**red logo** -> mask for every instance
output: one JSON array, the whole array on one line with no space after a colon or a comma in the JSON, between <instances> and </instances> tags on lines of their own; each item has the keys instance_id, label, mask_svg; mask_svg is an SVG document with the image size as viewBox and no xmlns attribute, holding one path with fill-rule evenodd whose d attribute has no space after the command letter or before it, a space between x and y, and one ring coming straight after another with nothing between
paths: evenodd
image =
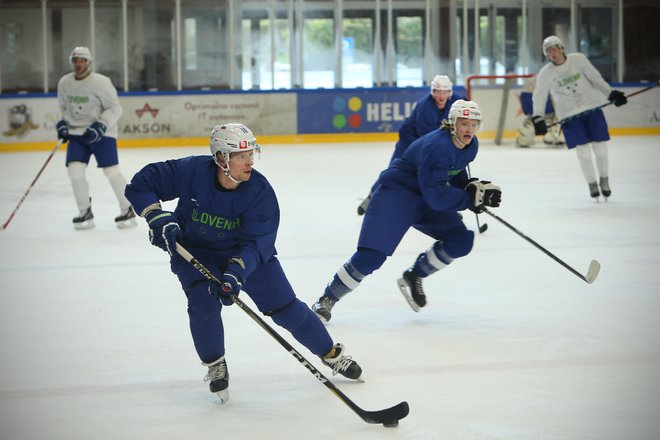
<instances>
[{"instance_id":1,"label":"red logo","mask_svg":"<svg viewBox=\"0 0 660 440\"><path fill-rule=\"evenodd\" d=\"M248 142L243 140L244 141L239 141L239 149L244 149L248 148Z\"/></svg>"},{"instance_id":2,"label":"red logo","mask_svg":"<svg viewBox=\"0 0 660 440\"><path fill-rule=\"evenodd\" d=\"M469 109L465 109L462 111L463 115L464 116L470 116L470 111Z\"/></svg>"},{"instance_id":3,"label":"red logo","mask_svg":"<svg viewBox=\"0 0 660 440\"><path fill-rule=\"evenodd\" d=\"M149 112L152 116L155 119L159 111L159 109L151 108L149 104L145 102L145 104L141 109L135 110L136 113L139 118L141 118L145 112Z\"/></svg>"}]
</instances>

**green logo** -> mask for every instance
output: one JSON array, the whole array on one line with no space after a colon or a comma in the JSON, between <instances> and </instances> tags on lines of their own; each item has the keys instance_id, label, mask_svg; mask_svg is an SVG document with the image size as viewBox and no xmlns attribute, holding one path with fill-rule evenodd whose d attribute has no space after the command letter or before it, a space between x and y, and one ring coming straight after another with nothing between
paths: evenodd
<instances>
[{"instance_id":1,"label":"green logo","mask_svg":"<svg viewBox=\"0 0 660 440\"><path fill-rule=\"evenodd\" d=\"M230 219L225 218L220 216L205 212L198 213L197 209L193 209L191 217L193 222L195 222L222 230L230 231L236 229L240 227L240 218Z\"/></svg>"}]
</instances>

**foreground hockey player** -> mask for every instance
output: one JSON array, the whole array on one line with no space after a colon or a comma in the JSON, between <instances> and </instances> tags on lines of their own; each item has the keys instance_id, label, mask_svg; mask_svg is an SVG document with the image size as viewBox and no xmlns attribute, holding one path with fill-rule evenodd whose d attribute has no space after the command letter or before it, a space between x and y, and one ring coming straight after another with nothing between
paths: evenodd
<instances>
[{"instance_id":1,"label":"foreground hockey player","mask_svg":"<svg viewBox=\"0 0 660 440\"><path fill-rule=\"evenodd\" d=\"M561 40L552 34L543 41L543 52L550 62L541 69L537 77L537 83L533 95L533 121L536 134L546 134L547 126L542 114L549 93L552 97L558 119L563 120L562 127L567 147L576 151L582 172L588 184L590 196L597 199L602 194L606 198L610 196L608 152L607 142L610 138L607 124L602 109L591 110L605 102L604 96L617 107L627 103L627 99L623 92L612 89L586 57L580 53L566 54ZM592 149L600 179L597 181L592 158Z\"/></svg>"},{"instance_id":2,"label":"foreground hockey player","mask_svg":"<svg viewBox=\"0 0 660 440\"><path fill-rule=\"evenodd\" d=\"M136 226L135 214L124 194L127 181L120 171L118 164L117 138L118 132L117 122L122 112L117 96L117 92L108 77L92 71L92 57L88 47L75 47L71 53L69 59L74 71L63 76L60 80L57 88L58 104L62 118L56 125L58 138L68 143L66 158L67 172L71 181L74 195L79 211L73 222L75 229L89 229L94 227L94 216L92 211L89 184L86 178L86 170L91 156L94 155L97 163L108 179L119 203L120 213L114 220L118 229Z\"/></svg>"},{"instance_id":3,"label":"foreground hockey player","mask_svg":"<svg viewBox=\"0 0 660 440\"><path fill-rule=\"evenodd\" d=\"M486 206L497 207L501 202L501 189L493 183L468 178L466 166L475 159L478 149L478 141L476 137L482 118L478 105L471 101L458 100L451 107L448 117L440 128L419 138L379 176L371 202L367 208L361 229L356 252L337 272L327 286L324 293L311 308L326 322L331 319L331 311L336 302L356 288L364 278L382 266L387 257L391 256L408 229L412 227L436 240L432 246L420 255L398 282L400 290L414 311L418 311L427 304L422 284L423 279L469 253L473 245L474 233L466 228L458 211L469 209L481 213Z\"/></svg>"},{"instance_id":4,"label":"foreground hockey player","mask_svg":"<svg viewBox=\"0 0 660 440\"><path fill-rule=\"evenodd\" d=\"M440 127L443 120L447 119L449 110L454 102L459 99L464 99L464 97L453 95L453 85L451 81L447 76L441 75L436 75L431 82L430 93L426 95L417 102L409 117L407 117L399 130L399 139L395 145L395 149L390 160L390 164L396 159L402 156L406 149L418 138ZM371 199L375 184L369 194L357 208L358 215L363 215Z\"/></svg>"},{"instance_id":5,"label":"foreground hockey player","mask_svg":"<svg viewBox=\"0 0 660 440\"><path fill-rule=\"evenodd\" d=\"M274 246L279 224L279 206L274 191L265 177L253 168L255 150L261 150L251 131L242 124L228 123L215 126L210 135L211 156L195 156L147 165L135 175L126 189L126 195L139 215L145 218L150 228L150 240L152 244L168 252L171 257L171 269L178 277L188 301L188 312L192 336L196 350L208 373L205 379L210 381L210 390L218 395L223 403L228 399L228 372L225 358L224 329L221 314L223 306L234 304L229 295L245 291L262 313L287 330L301 343L337 373L351 379L361 380L361 367L347 355L342 344L335 344L319 319L295 294L277 258ZM175 249L177 240L208 268L217 271L222 287L209 281L194 267L178 255ZM174 212L164 211L160 202L179 198Z\"/></svg>"}]
</instances>

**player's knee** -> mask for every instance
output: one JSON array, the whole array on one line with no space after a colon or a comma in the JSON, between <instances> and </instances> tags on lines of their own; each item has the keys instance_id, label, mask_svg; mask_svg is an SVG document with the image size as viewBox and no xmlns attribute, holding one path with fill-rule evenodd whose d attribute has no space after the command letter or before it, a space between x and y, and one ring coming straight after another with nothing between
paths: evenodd
<instances>
[{"instance_id":1,"label":"player's knee","mask_svg":"<svg viewBox=\"0 0 660 440\"><path fill-rule=\"evenodd\" d=\"M117 164L112 166L106 167L103 168L103 171L106 177L109 178L113 177L120 174L120 170Z\"/></svg>"},{"instance_id":2,"label":"player's knee","mask_svg":"<svg viewBox=\"0 0 660 440\"><path fill-rule=\"evenodd\" d=\"M379 251L366 248L359 248L357 252L351 257L350 264L361 274L363 278L369 275L382 266L387 259L387 255Z\"/></svg>"},{"instance_id":3,"label":"player's knee","mask_svg":"<svg viewBox=\"0 0 660 440\"><path fill-rule=\"evenodd\" d=\"M208 285L205 281L192 286L185 291L188 301L188 315L194 319L208 319L209 316L219 315L220 311L220 302L208 292Z\"/></svg>"},{"instance_id":4,"label":"player's knee","mask_svg":"<svg viewBox=\"0 0 660 440\"><path fill-rule=\"evenodd\" d=\"M473 246L474 238L474 232L470 230L465 229L463 230L452 233L442 240L444 251L453 259L465 256L470 252Z\"/></svg>"},{"instance_id":5,"label":"player's knee","mask_svg":"<svg viewBox=\"0 0 660 440\"><path fill-rule=\"evenodd\" d=\"M86 163L77 161L72 161L67 164L67 173L71 180L80 180L85 178L85 173L87 165Z\"/></svg>"},{"instance_id":6,"label":"player's knee","mask_svg":"<svg viewBox=\"0 0 660 440\"><path fill-rule=\"evenodd\" d=\"M305 326L308 319L313 313L311 311L304 303L297 298L281 308L268 313L267 313L273 320L276 324L289 330L290 332L295 333L301 330Z\"/></svg>"}]
</instances>

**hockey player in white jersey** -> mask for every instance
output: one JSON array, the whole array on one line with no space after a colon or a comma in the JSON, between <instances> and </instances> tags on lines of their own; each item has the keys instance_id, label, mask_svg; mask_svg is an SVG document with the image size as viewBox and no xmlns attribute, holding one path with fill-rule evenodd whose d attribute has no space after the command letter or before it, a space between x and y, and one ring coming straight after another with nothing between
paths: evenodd
<instances>
[{"instance_id":1,"label":"hockey player in white jersey","mask_svg":"<svg viewBox=\"0 0 660 440\"><path fill-rule=\"evenodd\" d=\"M124 195L124 191L127 181L120 171L118 164L117 140L118 130L117 122L122 112L118 99L116 90L109 78L92 70L92 56L88 47L75 47L69 57L73 71L63 76L60 80L57 88L58 104L62 119L56 124L58 138L68 143L66 158L67 172L71 180L74 196L80 213L72 219L75 229L89 229L94 227L89 186L86 176L86 169L92 154L108 179L119 202L120 213L115 219L116 226L121 229L136 226L135 214L131 205Z\"/></svg>"},{"instance_id":2,"label":"hockey player in white jersey","mask_svg":"<svg viewBox=\"0 0 660 440\"><path fill-rule=\"evenodd\" d=\"M566 54L561 40L552 34L543 41L543 52L550 62L541 69L537 77L537 83L533 95L533 121L536 134L546 134L547 126L543 116L548 94L552 96L557 118L564 121L562 127L568 149L575 149L584 176L588 183L591 197L598 199L601 193L605 198L610 197L608 153L607 142L610 138L607 123L601 109L597 108L609 100L617 107L627 103L627 98L621 91L613 90L587 58L581 53ZM597 181L592 158L592 149L600 179Z\"/></svg>"}]
</instances>

